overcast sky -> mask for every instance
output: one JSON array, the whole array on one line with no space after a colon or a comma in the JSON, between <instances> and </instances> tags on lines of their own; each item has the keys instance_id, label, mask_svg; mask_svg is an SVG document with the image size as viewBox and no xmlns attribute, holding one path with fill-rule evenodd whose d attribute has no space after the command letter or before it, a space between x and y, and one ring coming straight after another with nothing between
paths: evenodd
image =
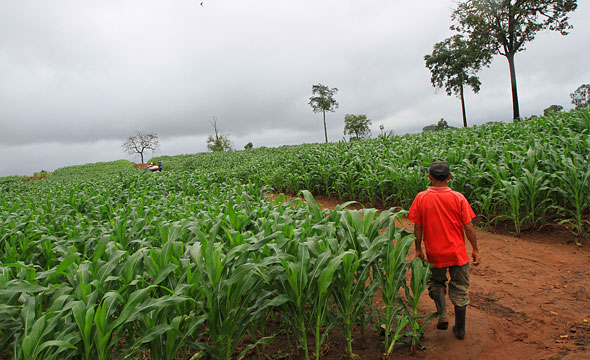
<instances>
[{"instance_id":1,"label":"overcast sky","mask_svg":"<svg viewBox=\"0 0 590 360\"><path fill-rule=\"evenodd\" d=\"M120 144L137 130L159 134L162 156L206 151L206 137L213 132L210 123L215 115L222 131L229 134L236 150L251 140L255 147L324 142L321 114L314 113L308 104L312 85L319 83L338 88L339 109L327 115L329 141L343 139L344 114L366 114L372 121L373 135L379 134L379 124L398 134L416 132L444 117L451 126L461 126L460 100L433 88L423 58L436 43L451 35L451 13L457 4L451 0L297 0L204 0L153 0L51 1L33 0L0 0L0 175L29 175L42 169L50 171L63 166L121 159L140 160L123 152ZM569 22L575 27L566 38L554 32L543 32L515 58L522 116L542 113L543 109L555 103L571 109L569 94L583 83L590 83L590 2L581 0ZM511 120L512 108L507 60L499 55L480 75L482 86L480 94L466 93L468 124Z\"/></svg>"}]
</instances>

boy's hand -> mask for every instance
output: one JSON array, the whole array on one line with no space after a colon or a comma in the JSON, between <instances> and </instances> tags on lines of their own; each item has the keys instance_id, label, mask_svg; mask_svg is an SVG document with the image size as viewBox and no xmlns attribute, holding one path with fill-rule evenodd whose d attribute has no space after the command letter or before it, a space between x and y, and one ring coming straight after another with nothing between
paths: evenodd
<instances>
[{"instance_id":1,"label":"boy's hand","mask_svg":"<svg viewBox=\"0 0 590 360\"><path fill-rule=\"evenodd\" d=\"M472 263L474 266L478 266L480 262L480 258L478 250L473 250L472 253Z\"/></svg>"},{"instance_id":2,"label":"boy's hand","mask_svg":"<svg viewBox=\"0 0 590 360\"><path fill-rule=\"evenodd\" d=\"M466 235L472 247L472 264L475 266L479 265L480 261L480 258L478 250L477 239L476 235L475 228L472 222L463 225L465 232Z\"/></svg>"},{"instance_id":3,"label":"boy's hand","mask_svg":"<svg viewBox=\"0 0 590 360\"><path fill-rule=\"evenodd\" d=\"M420 258L421 260L425 260L426 258L426 257L422 250L417 250L415 256L416 258Z\"/></svg>"}]
</instances>

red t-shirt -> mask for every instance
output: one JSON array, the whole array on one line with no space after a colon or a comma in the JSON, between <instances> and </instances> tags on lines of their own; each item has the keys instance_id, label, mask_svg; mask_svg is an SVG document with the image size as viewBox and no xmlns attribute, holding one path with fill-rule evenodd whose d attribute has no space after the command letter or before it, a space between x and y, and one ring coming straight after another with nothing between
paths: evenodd
<instances>
[{"instance_id":1,"label":"red t-shirt","mask_svg":"<svg viewBox=\"0 0 590 360\"><path fill-rule=\"evenodd\" d=\"M439 268L457 265L464 265L469 262L465 242L463 225L471 222L475 215L464 195L447 187L431 187L417 195L410 208L408 220L423 227L423 240L428 260L434 267Z\"/></svg>"}]
</instances>

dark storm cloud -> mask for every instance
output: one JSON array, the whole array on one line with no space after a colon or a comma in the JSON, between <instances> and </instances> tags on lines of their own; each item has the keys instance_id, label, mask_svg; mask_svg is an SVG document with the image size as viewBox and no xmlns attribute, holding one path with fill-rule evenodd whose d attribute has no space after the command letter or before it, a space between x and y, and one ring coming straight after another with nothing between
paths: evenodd
<instances>
[{"instance_id":1,"label":"dark storm cloud","mask_svg":"<svg viewBox=\"0 0 590 360\"><path fill-rule=\"evenodd\" d=\"M335 141L343 137L343 118L346 113L365 114L372 120L374 135L380 124L397 133L416 132L443 117L458 127L460 123L459 100L432 89L422 56L430 52L433 44L449 36L450 14L456 2L435 0L412 2L377 0L366 2L333 0L292 2L269 0L253 2L210 0L201 7L199 0L86 2L71 0L56 2L0 2L0 130L3 134L0 155L11 158L0 171L0 176L93 161L106 161L125 157L120 148L122 141L137 130L159 133L164 154L191 153L206 150L205 139L212 131L210 122L215 116L223 132L229 133L238 150L250 140L258 147L323 141L322 115L313 113L308 104L312 84L321 83L338 88L339 110L327 115L329 139ZM523 115L537 114L554 102L569 107L569 94L590 77L586 64L590 11L581 4L570 20L575 29L566 38L553 33L541 33L516 60ZM507 64L500 56L480 74L483 84L480 94L467 93L468 120L473 124L494 120L510 121L511 111Z\"/></svg>"}]
</instances>

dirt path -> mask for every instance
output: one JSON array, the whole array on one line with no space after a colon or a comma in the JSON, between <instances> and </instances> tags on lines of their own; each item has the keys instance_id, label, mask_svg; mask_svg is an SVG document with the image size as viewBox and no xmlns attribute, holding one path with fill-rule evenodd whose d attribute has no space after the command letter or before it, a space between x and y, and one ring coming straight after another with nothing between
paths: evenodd
<instances>
[{"instance_id":1,"label":"dirt path","mask_svg":"<svg viewBox=\"0 0 590 360\"><path fill-rule=\"evenodd\" d=\"M571 245L546 242L528 238L520 239L508 236L478 232L483 262L478 268L472 268L470 293L471 305L468 310L467 337L463 343L455 340L451 331L439 331L434 329L434 323L430 324L424 343L424 358L435 359L564 359L590 359L590 251L580 250ZM434 311L434 307L429 298L423 298L422 309L426 311Z\"/></svg>"},{"instance_id":2,"label":"dirt path","mask_svg":"<svg viewBox=\"0 0 590 360\"><path fill-rule=\"evenodd\" d=\"M467 335L464 341L456 340L451 329L445 331L435 330L435 321L428 324L423 342L424 349L412 355L405 349L399 349L394 358L401 359L590 359L590 249L575 247L565 235L555 236L548 234L528 234L522 238L477 231L482 264L471 269L470 304L467 317ZM435 312L434 302L427 296L423 296L420 308L423 313ZM336 204L335 200L318 198L318 202L325 208L333 208ZM379 359L374 352L363 355L365 359ZM452 325L454 317L453 308L448 306Z\"/></svg>"}]
</instances>

